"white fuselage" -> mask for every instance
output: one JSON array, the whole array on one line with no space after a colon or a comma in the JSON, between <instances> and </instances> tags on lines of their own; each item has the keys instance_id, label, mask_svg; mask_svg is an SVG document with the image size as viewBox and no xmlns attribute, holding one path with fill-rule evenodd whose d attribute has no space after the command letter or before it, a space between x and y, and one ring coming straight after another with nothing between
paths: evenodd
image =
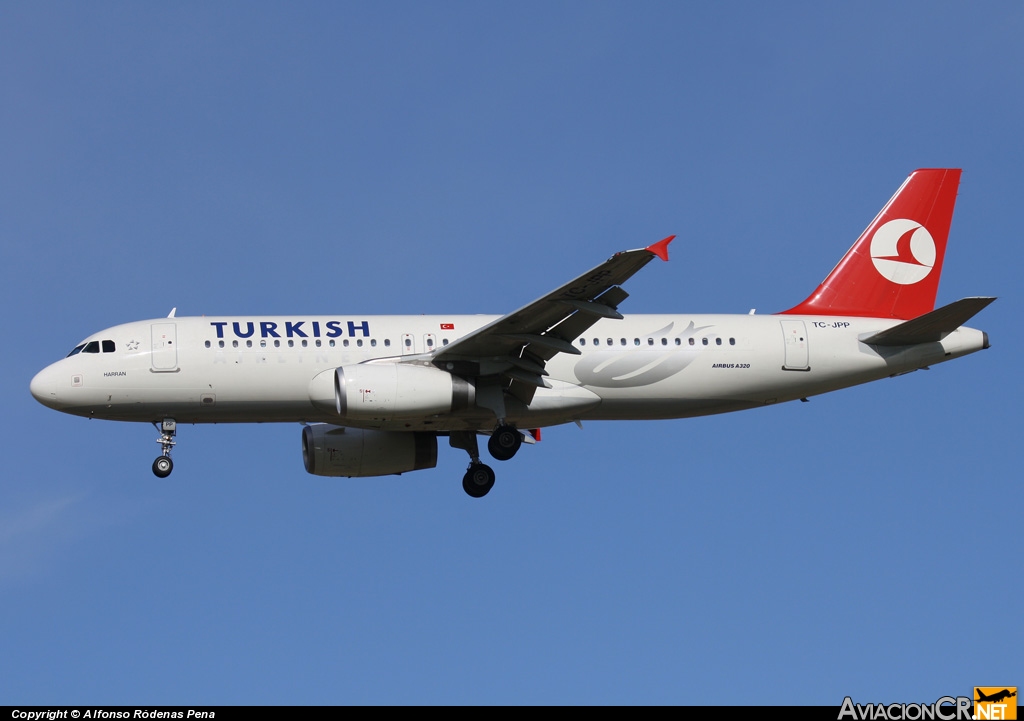
<instances>
[{"instance_id":1,"label":"white fuselage","mask_svg":"<svg viewBox=\"0 0 1024 721\"><path fill-rule=\"evenodd\" d=\"M414 356L427 362L430 353L496 319L492 315L451 316L194 317L157 319L118 325L83 340L86 350L94 340L98 352L78 352L47 367L32 380L32 394L47 406L75 415L114 420L155 422L172 417L180 423L259 422L317 422L397 430L491 430L495 413L479 407L427 416L384 419L340 417L330 404L314 402L324 372L377 360ZM900 321L850 317L771 315L632 315L620 320L601 320L573 343L580 355L558 354L546 364L548 388L539 388L529 406L511 398L507 402L507 421L525 429L582 420L655 419L697 416L751 408L805 397L911 371L988 347L983 332L962 326L939 342L900 347L874 347L859 341Z\"/></svg>"}]
</instances>

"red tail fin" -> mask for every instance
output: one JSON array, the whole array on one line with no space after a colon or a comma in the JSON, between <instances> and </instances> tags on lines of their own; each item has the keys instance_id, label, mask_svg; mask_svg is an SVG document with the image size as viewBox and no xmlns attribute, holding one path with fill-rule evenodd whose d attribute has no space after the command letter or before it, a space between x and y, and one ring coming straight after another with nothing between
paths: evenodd
<instances>
[{"instance_id":1,"label":"red tail fin","mask_svg":"<svg viewBox=\"0 0 1024 721\"><path fill-rule=\"evenodd\" d=\"M814 293L800 304L784 313L792 314L875 317L909 320L933 310L961 173L961 169L921 169L913 172Z\"/></svg>"}]
</instances>

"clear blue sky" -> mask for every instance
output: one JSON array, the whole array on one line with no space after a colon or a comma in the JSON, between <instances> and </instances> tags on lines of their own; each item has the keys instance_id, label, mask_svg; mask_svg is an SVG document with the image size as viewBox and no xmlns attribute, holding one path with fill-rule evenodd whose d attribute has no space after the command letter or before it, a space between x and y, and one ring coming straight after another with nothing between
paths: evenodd
<instances>
[{"instance_id":1,"label":"clear blue sky","mask_svg":"<svg viewBox=\"0 0 1024 721\"><path fill-rule=\"evenodd\" d=\"M928 702L982 685L1024 685L1019 649L1021 581L1020 295L1024 80L1024 6L1018 3L593 3L0 3L0 295L5 313L0 484L0 704L285 703L759 703ZM88 334L121 322L177 314L506 313L619 251L678 234L670 264L654 263L630 282L626 312L774 312L794 305L816 286L910 171L921 166L965 168L938 302L991 293L1001 298L971 323L989 332L993 349L924 372L783 406L705 419L557 427L498 470L496 489L480 502L461 491L465 454L443 446L437 469L386 479L322 479L304 473L298 425L182 427L170 479L152 477L153 427L85 420L48 411L29 396L29 379Z\"/></svg>"}]
</instances>

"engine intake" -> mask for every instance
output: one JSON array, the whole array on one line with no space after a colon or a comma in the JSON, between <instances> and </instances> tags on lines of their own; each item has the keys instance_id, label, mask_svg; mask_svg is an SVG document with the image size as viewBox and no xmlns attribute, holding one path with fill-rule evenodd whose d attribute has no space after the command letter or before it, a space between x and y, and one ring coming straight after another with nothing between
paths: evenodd
<instances>
[{"instance_id":1,"label":"engine intake","mask_svg":"<svg viewBox=\"0 0 1024 721\"><path fill-rule=\"evenodd\" d=\"M434 433L384 431L335 426L328 424L306 425L302 431L302 445L303 461L307 472L314 475L336 477L361 477L389 475L435 467L437 462L437 439Z\"/></svg>"}]
</instances>

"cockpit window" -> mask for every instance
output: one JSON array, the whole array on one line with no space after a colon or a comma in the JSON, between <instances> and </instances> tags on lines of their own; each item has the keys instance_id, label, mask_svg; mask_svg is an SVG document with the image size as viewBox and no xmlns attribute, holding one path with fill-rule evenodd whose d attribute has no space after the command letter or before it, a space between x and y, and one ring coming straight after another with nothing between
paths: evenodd
<instances>
[{"instance_id":1,"label":"cockpit window","mask_svg":"<svg viewBox=\"0 0 1024 721\"><path fill-rule=\"evenodd\" d=\"M111 353L115 352L115 345L114 341L110 340L102 340L102 353Z\"/></svg>"},{"instance_id":2,"label":"cockpit window","mask_svg":"<svg viewBox=\"0 0 1024 721\"><path fill-rule=\"evenodd\" d=\"M85 344L81 344L77 346L65 357L69 357L74 355L82 351L82 350L85 346Z\"/></svg>"},{"instance_id":3,"label":"cockpit window","mask_svg":"<svg viewBox=\"0 0 1024 721\"><path fill-rule=\"evenodd\" d=\"M95 354L100 352L100 345L99 341L91 341L85 345L82 351L84 353L91 353Z\"/></svg>"}]
</instances>

